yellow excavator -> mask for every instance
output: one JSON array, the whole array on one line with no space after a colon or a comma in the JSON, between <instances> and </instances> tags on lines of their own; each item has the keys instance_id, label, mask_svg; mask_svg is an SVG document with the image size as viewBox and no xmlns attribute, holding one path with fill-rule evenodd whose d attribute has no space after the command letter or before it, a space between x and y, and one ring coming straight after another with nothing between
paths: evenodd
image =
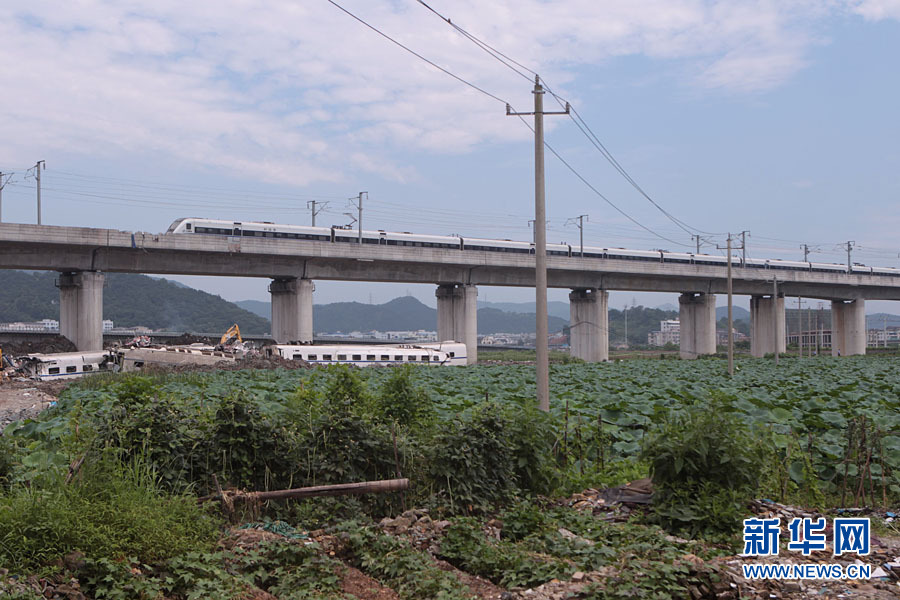
<instances>
[{"instance_id":1,"label":"yellow excavator","mask_svg":"<svg viewBox=\"0 0 900 600\"><path fill-rule=\"evenodd\" d=\"M237 324L233 324L222 336L217 346L217 349L222 350L237 343L241 343L243 342L239 327Z\"/></svg>"}]
</instances>

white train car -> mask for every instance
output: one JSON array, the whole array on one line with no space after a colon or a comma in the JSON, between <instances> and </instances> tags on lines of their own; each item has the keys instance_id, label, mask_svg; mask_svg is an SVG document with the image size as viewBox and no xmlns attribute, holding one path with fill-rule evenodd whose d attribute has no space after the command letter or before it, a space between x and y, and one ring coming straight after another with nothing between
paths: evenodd
<instances>
[{"instance_id":1,"label":"white train car","mask_svg":"<svg viewBox=\"0 0 900 600\"><path fill-rule=\"evenodd\" d=\"M439 343L394 346L390 345L318 344L297 345L287 344L277 344L266 347L264 351L268 357L276 355L288 360L302 360L315 365L345 364L362 367L373 366L386 366L406 364L436 366L463 366L467 364L465 344L448 341Z\"/></svg>"},{"instance_id":2,"label":"white train car","mask_svg":"<svg viewBox=\"0 0 900 600\"><path fill-rule=\"evenodd\" d=\"M462 249L462 238L451 236L440 236L415 234L408 232L397 233L395 232L380 232L383 237L384 244L390 246L425 247L435 248L454 249L458 250Z\"/></svg>"},{"instance_id":3,"label":"white train car","mask_svg":"<svg viewBox=\"0 0 900 600\"><path fill-rule=\"evenodd\" d=\"M332 229L325 227L313 227L293 225L280 225L269 222L246 222L193 218L184 218L176 220L170 226L166 234L198 234L281 239L292 239L326 241L332 241Z\"/></svg>"},{"instance_id":4,"label":"white train car","mask_svg":"<svg viewBox=\"0 0 900 600\"><path fill-rule=\"evenodd\" d=\"M15 359L16 367L31 379L42 380L71 379L98 372L118 370L114 354L107 351L97 351L95 352L76 352L45 354L29 354Z\"/></svg>"},{"instance_id":5,"label":"white train car","mask_svg":"<svg viewBox=\"0 0 900 600\"><path fill-rule=\"evenodd\" d=\"M463 240L463 246L464 250L475 250L501 252L532 254L532 244L528 242L521 242L509 240L500 240L480 238L473 238L465 237Z\"/></svg>"}]
</instances>

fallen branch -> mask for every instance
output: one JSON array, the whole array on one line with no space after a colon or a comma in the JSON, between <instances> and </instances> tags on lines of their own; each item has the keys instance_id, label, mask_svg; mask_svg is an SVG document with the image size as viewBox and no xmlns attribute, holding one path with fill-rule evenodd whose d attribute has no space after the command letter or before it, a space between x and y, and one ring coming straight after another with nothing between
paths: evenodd
<instances>
[{"instance_id":1,"label":"fallen branch","mask_svg":"<svg viewBox=\"0 0 900 600\"><path fill-rule=\"evenodd\" d=\"M240 500L246 502L263 501L296 498L303 498L381 493L406 490L409 486L409 479L400 479L382 480L365 482L317 486L284 490L257 492L223 491L216 494L198 498L198 502L204 502L212 500L221 500L226 497L230 500Z\"/></svg>"}]
</instances>

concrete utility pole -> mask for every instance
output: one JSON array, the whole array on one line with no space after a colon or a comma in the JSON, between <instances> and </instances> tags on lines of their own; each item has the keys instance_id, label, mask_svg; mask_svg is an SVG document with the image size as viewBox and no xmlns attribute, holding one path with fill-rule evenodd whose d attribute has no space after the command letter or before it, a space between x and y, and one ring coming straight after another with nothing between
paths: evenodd
<instances>
[{"instance_id":1,"label":"concrete utility pole","mask_svg":"<svg viewBox=\"0 0 900 600\"><path fill-rule=\"evenodd\" d=\"M37 224L41 226L41 175L42 165L44 169L46 168L44 160L41 160L36 163L35 168L36 183L37 195Z\"/></svg>"},{"instance_id":2,"label":"concrete utility pole","mask_svg":"<svg viewBox=\"0 0 900 600\"><path fill-rule=\"evenodd\" d=\"M358 242L361 246L362 242L362 237L363 225L362 221L363 207L363 197L364 193L367 197L368 192L360 192L356 198L351 198L350 201L355 202L354 206L358 212L357 222L358 228Z\"/></svg>"},{"instance_id":3,"label":"concrete utility pole","mask_svg":"<svg viewBox=\"0 0 900 600\"><path fill-rule=\"evenodd\" d=\"M852 274L851 252L853 247L854 241L846 241L847 257L847 272Z\"/></svg>"},{"instance_id":4,"label":"concrete utility pole","mask_svg":"<svg viewBox=\"0 0 900 600\"><path fill-rule=\"evenodd\" d=\"M808 304L807 313L807 330L812 337L812 332L811 311L812 307L811 306L811 300ZM812 351L813 343L811 338L808 348L808 358L812 358L813 354Z\"/></svg>"},{"instance_id":5,"label":"concrete utility pole","mask_svg":"<svg viewBox=\"0 0 900 600\"><path fill-rule=\"evenodd\" d=\"M514 113L507 103L506 114L512 116L534 115L535 151L535 232L536 336L537 366L536 378L537 388L537 399L540 410L549 411L549 358L548 335L546 255L546 228L543 119L545 114L569 114L570 108L567 102L565 112L543 112L543 97L544 91L539 78L536 74L534 90L534 113Z\"/></svg>"},{"instance_id":6,"label":"concrete utility pole","mask_svg":"<svg viewBox=\"0 0 900 600\"><path fill-rule=\"evenodd\" d=\"M809 248L807 244L804 244L799 247L804 251L804 257L803 262L808 262Z\"/></svg>"},{"instance_id":7,"label":"concrete utility pole","mask_svg":"<svg viewBox=\"0 0 900 600\"><path fill-rule=\"evenodd\" d=\"M729 231L725 248L727 251L727 287L728 309L728 329L727 333L728 339L728 368L729 376L733 376L733 354L734 350L733 333L733 289L732 266L732 236ZM747 231L740 232L743 239ZM742 251L745 246L742 240ZM723 249L720 245L716 249Z\"/></svg>"},{"instance_id":8,"label":"concrete utility pole","mask_svg":"<svg viewBox=\"0 0 900 600\"><path fill-rule=\"evenodd\" d=\"M886 348L888 347L887 339L887 325L886 327L887 314L883 315L883 336L884 342L883 347Z\"/></svg>"},{"instance_id":9,"label":"concrete utility pole","mask_svg":"<svg viewBox=\"0 0 900 600\"><path fill-rule=\"evenodd\" d=\"M589 221L589 215L578 215L580 216L570 219L570 221L575 222L577 221L576 225L579 229L580 243L580 257L584 258L583 257L583 221L587 217Z\"/></svg>"},{"instance_id":10,"label":"concrete utility pole","mask_svg":"<svg viewBox=\"0 0 900 600\"><path fill-rule=\"evenodd\" d=\"M307 206L311 211L311 226L314 227L316 226L316 218L317 214L323 210L327 206L328 202L320 202L313 200L307 202ZM317 211L317 205L322 205Z\"/></svg>"},{"instance_id":11,"label":"concrete utility pole","mask_svg":"<svg viewBox=\"0 0 900 600\"><path fill-rule=\"evenodd\" d=\"M728 369L729 377L733 377L734 370L733 357L733 353L734 349L733 344L733 298L732 275L731 244L732 240L730 232L727 239L727 291L728 321L727 325L728 329Z\"/></svg>"},{"instance_id":12,"label":"concrete utility pole","mask_svg":"<svg viewBox=\"0 0 900 600\"><path fill-rule=\"evenodd\" d=\"M2 191L5 185L4 179L3 178L4 174L0 170L0 222L2 222Z\"/></svg>"},{"instance_id":13,"label":"concrete utility pole","mask_svg":"<svg viewBox=\"0 0 900 600\"><path fill-rule=\"evenodd\" d=\"M797 303L798 309L798 338L799 358L803 358L803 341L802 318L802 297L798 297Z\"/></svg>"},{"instance_id":14,"label":"concrete utility pole","mask_svg":"<svg viewBox=\"0 0 900 600\"><path fill-rule=\"evenodd\" d=\"M692 234L691 237L695 240L696 244L696 254L700 254L701 236L698 234Z\"/></svg>"},{"instance_id":15,"label":"concrete utility pole","mask_svg":"<svg viewBox=\"0 0 900 600\"><path fill-rule=\"evenodd\" d=\"M779 348L780 344L779 337L777 313L778 313L777 306L777 276L773 276L773 294L772 298L773 316L773 323L774 333L773 338L775 346L775 365L778 366L779 362Z\"/></svg>"},{"instance_id":16,"label":"concrete utility pole","mask_svg":"<svg viewBox=\"0 0 900 600\"><path fill-rule=\"evenodd\" d=\"M742 253L742 261L741 263L742 267L746 267L746 236L750 231L745 230L741 232L742 243L741 247Z\"/></svg>"}]
</instances>

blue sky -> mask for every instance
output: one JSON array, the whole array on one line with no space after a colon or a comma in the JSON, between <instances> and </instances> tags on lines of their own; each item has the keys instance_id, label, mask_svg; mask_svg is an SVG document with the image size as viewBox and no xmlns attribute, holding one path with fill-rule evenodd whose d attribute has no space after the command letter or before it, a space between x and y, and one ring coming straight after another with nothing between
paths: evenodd
<instances>
[{"instance_id":1,"label":"blue sky","mask_svg":"<svg viewBox=\"0 0 900 600\"><path fill-rule=\"evenodd\" d=\"M307 200L330 201L318 223L347 223L348 197L368 190L366 227L529 240L533 205L533 148L530 131L504 107L400 50L324 0L274 3L265 10L238 2L15 2L0 25L0 58L4 67L4 94L0 95L0 171L15 173L3 192L3 221L34 222L34 182L24 169L43 158L43 222L159 232L182 215L308 223ZM555 92L569 101L630 174L664 208L694 230L706 231L710 253L725 240L722 232L748 230L750 256L800 259L800 243L811 244L813 261L845 261L838 243L855 240L854 261L899 267L900 107L900 0L710 2L697 0L480 2L436 0L429 5L543 77ZM623 181L567 117L547 117L547 141L606 197L661 238L637 227L606 204L547 153L548 240L577 242L577 231L566 219L587 213L586 244L677 250L691 238ZM532 84L487 55L413 0L345 0L341 5L435 62L522 110L530 110ZM315 301L381 301L409 292L433 304L432 287L318 282ZM266 280L182 278L184 282L232 299L266 299ZM669 303L672 295L613 293L611 305ZM487 300L530 300L531 290L481 289ZM870 303L869 310L900 311L893 303Z\"/></svg>"}]
</instances>

